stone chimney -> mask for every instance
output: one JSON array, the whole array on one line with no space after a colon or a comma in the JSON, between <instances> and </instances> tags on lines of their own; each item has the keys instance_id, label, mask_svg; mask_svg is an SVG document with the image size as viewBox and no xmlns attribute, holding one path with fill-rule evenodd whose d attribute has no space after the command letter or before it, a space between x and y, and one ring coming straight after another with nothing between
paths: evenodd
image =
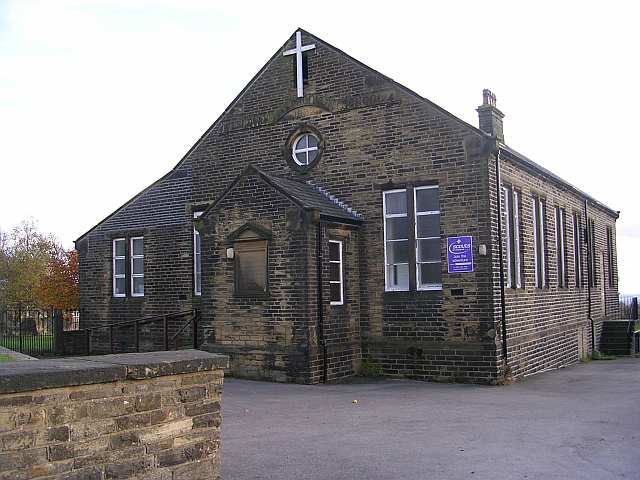
<instances>
[{"instance_id":1,"label":"stone chimney","mask_svg":"<svg viewBox=\"0 0 640 480\"><path fill-rule=\"evenodd\" d=\"M487 89L483 89L483 104L477 108L477 110L479 117L479 128L483 131L491 135L495 135L499 141L504 142L503 123L504 114L496 107L496 95Z\"/></svg>"}]
</instances>

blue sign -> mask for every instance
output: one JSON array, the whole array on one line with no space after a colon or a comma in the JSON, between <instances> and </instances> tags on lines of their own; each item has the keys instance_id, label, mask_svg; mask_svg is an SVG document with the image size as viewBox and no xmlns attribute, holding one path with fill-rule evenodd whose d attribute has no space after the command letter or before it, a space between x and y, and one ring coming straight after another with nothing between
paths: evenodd
<instances>
[{"instance_id":1,"label":"blue sign","mask_svg":"<svg viewBox=\"0 0 640 480\"><path fill-rule=\"evenodd\" d=\"M472 236L458 236L456 237L447 237L447 247L448 273L470 273L474 271L473 260L473 255Z\"/></svg>"}]
</instances>

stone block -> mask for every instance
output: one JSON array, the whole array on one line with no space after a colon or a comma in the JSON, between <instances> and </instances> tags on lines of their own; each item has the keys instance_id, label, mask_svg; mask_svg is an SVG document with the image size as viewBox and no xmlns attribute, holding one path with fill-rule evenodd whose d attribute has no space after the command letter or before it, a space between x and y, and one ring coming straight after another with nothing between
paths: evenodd
<instances>
[{"instance_id":1,"label":"stone block","mask_svg":"<svg viewBox=\"0 0 640 480\"><path fill-rule=\"evenodd\" d=\"M135 410L140 412L157 409L161 407L161 395L158 393L150 393L152 394L140 395L135 396Z\"/></svg>"},{"instance_id":2,"label":"stone block","mask_svg":"<svg viewBox=\"0 0 640 480\"><path fill-rule=\"evenodd\" d=\"M205 398L207 393L206 387L202 386L194 386L187 388L182 388L177 390L178 398L180 402L185 403L194 402Z\"/></svg>"},{"instance_id":3,"label":"stone block","mask_svg":"<svg viewBox=\"0 0 640 480\"><path fill-rule=\"evenodd\" d=\"M156 441L175 436L190 430L193 428L193 422L191 418L188 418L148 428L139 433L139 440L144 443L156 442Z\"/></svg>"},{"instance_id":4,"label":"stone block","mask_svg":"<svg viewBox=\"0 0 640 480\"><path fill-rule=\"evenodd\" d=\"M126 479L141 474L146 470L153 466L153 457L148 457L131 459L123 462L107 464L105 468L105 479L112 479L116 480L121 479Z\"/></svg>"},{"instance_id":5,"label":"stone block","mask_svg":"<svg viewBox=\"0 0 640 480\"><path fill-rule=\"evenodd\" d=\"M75 422L77 421L84 420L87 416L88 412L86 404L63 404L61 405L48 405L46 409L47 414L46 415L48 425L57 425Z\"/></svg>"},{"instance_id":6,"label":"stone block","mask_svg":"<svg viewBox=\"0 0 640 480\"><path fill-rule=\"evenodd\" d=\"M27 449L36 445L36 431L19 430L4 434L0 434L0 445L3 452Z\"/></svg>"},{"instance_id":7,"label":"stone block","mask_svg":"<svg viewBox=\"0 0 640 480\"><path fill-rule=\"evenodd\" d=\"M193 427L194 429L198 428L217 427L221 426L222 418L219 413L212 413L210 414L199 415L193 417Z\"/></svg>"},{"instance_id":8,"label":"stone block","mask_svg":"<svg viewBox=\"0 0 640 480\"><path fill-rule=\"evenodd\" d=\"M69 424L71 441L78 441L94 438L103 435L107 435L116 431L116 423L114 419L103 419L101 420L91 419L81 423L73 423Z\"/></svg>"},{"instance_id":9,"label":"stone block","mask_svg":"<svg viewBox=\"0 0 640 480\"><path fill-rule=\"evenodd\" d=\"M73 458L75 453L75 448L74 444L70 443L63 443L59 444L52 445L48 447L49 453L49 460L52 462L69 459Z\"/></svg>"},{"instance_id":10,"label":"stone block","mask_svg":"<svg viewBox=\"0 0 640 480\"><path fill-rule=\"evenodd\" d=\"M32 448L34 449L23 450L15 452L0 453L0 471L19 470L35 465L48 463L47 452L46 448Z\"/></svg>"},{"instance_id":11,"label":"stone block","mask_svg":"<svg viewBox=\"0 0 640 480\"><path fill-rule=\"evenodd\" d=\"M216 444L212 441L205 441L203 442L193 443L168 450L162 451L157 454L158 465L162 467L170 467L184 463L203 459L210 456L215 452Z\"/></svg>"},{"instance_id":12,"label":"stone block","mask_svg":"<svg viewBox=\"0 0 640 480\"><path fill-rule=\"evenodd\" d=\"M0 411L0 432L10 431L14 429L16 425L14 413L10 411Z\"/></svg>"},{"instance_id":13,"label":"stone block","mask_svg":"<svg viewBox=\"0 0 640 480\"><path fill-rule=\"evenodd\" d=\"M217 480L219 477L217 470L216 460L209 458L201 461L185 464L178 467L173 470L173 480L189 480L198 479Z\"/></svg>"},{"instance_id":14,"label":"stone block","mask_svg":"<svg viewBox=\"0 0 640 480\"><path fill-rule=\"evenodd\" d=\"M135 411L134 399L130 397L117 397L115 398L98 399L90 401L87 405L87 414L92 418L110 418L129 414Z\"/></svg>"},{"instance_id":15,"label":"stone block","mask_svg":"<svg viewBox=\"0 0 640 480\"><path fill-rule=\"evenodd\" d=\"M188 416L196 416L211 413L220 413L220 403L216 401L212 402L201 402L189 404L185 404L185 414Z\"/></svg>"}]
</instances>

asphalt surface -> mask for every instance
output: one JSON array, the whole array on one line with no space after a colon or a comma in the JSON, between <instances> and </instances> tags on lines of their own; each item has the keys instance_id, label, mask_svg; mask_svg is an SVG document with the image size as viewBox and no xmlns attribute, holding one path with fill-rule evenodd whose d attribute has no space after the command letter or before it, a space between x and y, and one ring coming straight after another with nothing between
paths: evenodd
<instances>
[{"instance_id":1,"label":"asphalt surface","mask_svg":"<svg viewBox=\"0 0 640 480\"><path fill-rule=\"evenodd\" d=\"M593 362L537 375L510 386L498 387L426 383L406 380L388 380L364 383L307 386L226 379L223 397L222 480L276 479L281 480L473 479L503 480L508 479L640 479L640 358Z\"/></svg>"}]
</instances>

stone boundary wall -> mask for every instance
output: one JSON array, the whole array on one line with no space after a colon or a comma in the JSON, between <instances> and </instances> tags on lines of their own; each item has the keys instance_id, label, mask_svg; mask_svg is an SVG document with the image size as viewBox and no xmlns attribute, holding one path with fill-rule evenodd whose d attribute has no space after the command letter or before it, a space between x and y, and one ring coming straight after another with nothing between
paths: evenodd
<instances>
[{"instance_id":1,"label":"stone boundary wall","mask_svg":"<svg viewBox=\"0 0 640 480\"><path fill-rule=\"evenodd\" d=\"M49 480L99 480L128 478L162 480L219 479L221 413L220 406L223 382L223 370L228 364L227 357L195 350L179 351L108 355L0 364L0 480L23 480L39 478Z\"/></svg>"}]
</instances>

